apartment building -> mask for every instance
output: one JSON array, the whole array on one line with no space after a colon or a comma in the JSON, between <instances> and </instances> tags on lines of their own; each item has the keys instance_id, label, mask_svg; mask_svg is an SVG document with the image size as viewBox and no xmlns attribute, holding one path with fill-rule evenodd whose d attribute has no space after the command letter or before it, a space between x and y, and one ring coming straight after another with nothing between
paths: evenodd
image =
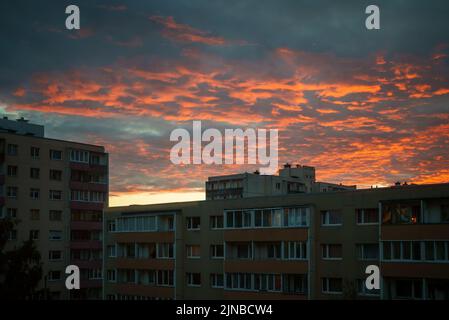
<instances>
[{"instance_id":1,"label":"apartment building","mask_svg":"<svg viewBox=\"0 0 449 320\"><path fill-rule=\"evenodd\" d=\"M283 195L296 193L327 192L347 190L354 190L357 186L349 186L325 182L317 182L315 175L315 168L310 166L292 165L287 163L279 171L279 175L262 175L257 171L250 173L246 173L227 175L209 177L206 183L206 200L213 200L234 199L251 197L266 196Z\"/></svg>"},{"instance_id":2,"label":"apartment building","mask_svg":"<svg viewBox=\"0 0 449 320\"><path fill-rule=\"evenodd\" d=\"M42 298L55 299L78 299L101 298L102 274L102 226L103 211L108 203L108 156L105 152L104 147L54 139L46 138L44 134L44 127L29 123L24 118L15 121L4 118L0 120L0 213L2 217L9 217L18 223L10 234L6 249L12 249L28 239L34 240L41 255L43 266L43 277L38 289L48 289ZM71 264L79 266L81 274L81 289L69 292L65 287L65 267Z\"/></svg>"},{"instance_id":3,"label":"apartment building","mask_svg":"<svg viewBox=\"0 0 449 320\"><path fill-rule=\"evenodd\" d=\"M449 184L429 185L414 185L334 192L302 193L263 197L119 207L109 208L105 214L105 259L104 295L106 299L350 299L449 299L449 216L448 212ZM366 278L365 270L368 265L379 265L381 274L381 290L367 290L363 283Z\"/></svg>"}]
</instances>

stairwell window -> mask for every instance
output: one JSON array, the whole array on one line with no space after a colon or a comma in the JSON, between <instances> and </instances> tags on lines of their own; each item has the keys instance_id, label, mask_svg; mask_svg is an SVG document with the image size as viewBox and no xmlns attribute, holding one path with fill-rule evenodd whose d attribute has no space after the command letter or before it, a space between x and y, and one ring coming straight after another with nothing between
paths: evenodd
<instances>
[{"instance_id":1,"label":"stairwell window","mask_svg":"<svg viewBox=\"0 0 449 320\"><path fill-rule=\"evenodd\" d=\"M49 196L50 200L62 200L62 191L58 190L50 190L49 192Z\"/></svg>"},{"instance_id":2,"label":"stairwell window","mask_svg":"<svg viewBox=\"0 0 449 320\"><path fill-rule=\"evenodd\" d=\"M341 294L342 292L342 279L340 278L322 278L322 291L323 293L332 294Z\"/></svg>"},{"instance_id":3,"label":"stairwell window","mask_svg":"<svg viewBox=\"0 0 449 320\"><path fill-rule=\"evenodd\" d=\"M187 257L191 259L199 259L200 257L200 246L198 245L187 245L186 248L187 253Z\"/></svg>"},{"instance_id":4,"label":"stairwell window","mask_svg":"<svg viewBox=\"0 0 449 320\"><path fill-rule=\"evenodd\" d=\"M357 249L357 255L359 260L378 260L379 258L379 246L376 242L372 244L358 244L356 245Z\"/></svg>"},{"instance_id":5,"label":"stairwell window","mask_svg":"<svg viewBox=\"0 0 449 320\"><path fill-rule=\"evenodd\" d=\"M62 151L58 150L50 150L50 159L53 160L62 160Z\"/></svg>"},{"instance_id":6,"label":"stairwell window","mask_svg":"<svg viewBox=\"0 0 449 320\"><path fill-rule=\"evenodd\" d=\"M214 259L223 259L224 257L224 245L220 244L216 245L211 245L211 258Z\"/></svg>"},{"instance_id":7,"label":"stairwell window","mask_svg":"<svg viewBox=\"0 0 449 320\"><path fill-rule=\"evenodd\" d=\"M219 229L223 229L223 216L221 215L219 216L210 216L210 228L213 230Z\"/></svg>"},{"instance_id":8,"label":"stairwell window","mask_svg":"<svg viewBox=\"0 0 449 320\"><path fill-rule=\"evenodd\" d=\"M34 200L38 200L40 196L40 190L36 188L31 188L30 191L30 198Z\"/></svg>"},{"instance_id":9,"label":"stairwell window","mask_svg":"<svg viewBox=\"0 0 449 320\"><path fill-rule=\"evenodd\" d=\"M194 287L200 287L201 285L201 273L186 273L187 285L187 286Z\"/></svg>"},{"instance_id":10,"label":"stairwell window","mask_svg":"<svg viewBox=\"0 0 449 320\"><path fill-rule=\"evenodd\" d=\"M39 159L40 149L41 148L35 147L31 147L30 151L31 155L31 158L34 159Z\"/></svg>"},{"instance_id":11,"label":"stairwell window","mask_svg":"<svg viewBox=\"0 0 449 320\"><path fill-rule=\"evenodd\" d=\"M223 274L212 273L210 276L210 283L212 288L223 288L224 286L224 278Z\"/></svg>"},{"instance_id":12,"label":"stairwell window","mask_svg":"<svg viewBox=\"0 0 449 320\"><path fill-rule=\"evenodd\" d=\"M200 217L187 217L187 230L193 231L200 230Z\"/></svg>"},{"instance_id":13,"label":"stairwell window","mask_svg":"<svg viewBox=\"0 0 449 320\"><path fill-rule=\"evenodd\" d=\"M51 281L58 281L62 279L61 272L62 271L49 271L48 276L48 280Z\"/></svg>"},{"instance_id":14,"label":"stairwell window","mask_svg":"<svg viewBox=\"0 0 449 320\"><path fill-rule=\"evenodd\" d=\"M378 209L376 208L366 208L362 209L356 209L356 223L359 225L365 225L378 224L379 220L379 216Z\"/></svg>"},{"instance_id":15,"label":"stairwell window","mask_svg":"<svg viewBox=\"0 0 449 320\"><path fill-rule=\"evenodd\" d=\"M324 226L341 226L342 224L342 212L339 210L328 210L324 211L321 211L321 225Z\"/></svg>"},{"instance_id":16,"label":"stairwell window","mask_svg":"<svg viewBox=\"0 0 449 320\"><path fill-rule=\"evenodd\" d=\"M341 260L342 258L342 245L340 244L323 244L321 245L322 255L322 259L327 260Z\"/></svg>"},{"instance_id":17,"label":"stairwell window","mask_svg":"<svg viewBox=\"0 0 449 320\"><path fill-rule=\"evenodd\" d=\"M16 187L7 187L7 197L10 198L17 198L18 194L18 188Z\"/></svg>"},{"instance_id":18,"label":"stairwell window","mask_svg":"<svg viewBox=\"0 0 449 320\"><path fill-rule=\"evenodd\" d=\"M58 230L50 230L49 233L49 240L55 241L59 241L62 240L62 231Z\"/></svg>"}]
</instances>

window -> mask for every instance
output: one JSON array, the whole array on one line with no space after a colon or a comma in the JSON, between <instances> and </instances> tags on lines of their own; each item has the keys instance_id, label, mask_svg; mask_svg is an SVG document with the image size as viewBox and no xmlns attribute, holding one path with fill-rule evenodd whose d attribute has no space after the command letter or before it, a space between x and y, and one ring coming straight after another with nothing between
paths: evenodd
<instances>
[{"instance_id":1,"label":"window","mask_svg":"<svg viewBox=\"0 0 449 320\"><path fill-rule=\"evenodd\" d=\"M255 274L254 277L254 289L257 291L270 291L277 292L281 291L281 276L278 274ZM247 285L246 288L248 288Z\"/></svg>"},{"instance_id":2,"label":"window","mask_svg":"<svg viewBox=\"0 0 449 320\"><path fill-rule=\"evenodd\" d=\"M211 258L214 259L220 259L224 257L224 245L211 245Z\"/></svg>"},{"instance_id":3,"label":"window","mask_svg":"<svg viewBox=\"0 0 449 320\"><path fill-rule=\"evenodd\" d=\"M89 153L88 151L76 150L70 150L70 161L75 162L89 163Z\"/></svg>"},{"instance_id":4,"label":"window","mask_svg":"<svg viewBox=\"0 0 449 320\"><path fill-rule=\"evenodd\" d=\"M157 276L157 285L160 286L173 286L173 281L174 275L173 270L159 270Z\"/></svg>"},{"instance_id":5,"label":"window","mask_svg":"<svg viewBox=\"0 0 449 320\"><path fill-rule=\"evenodd\" d=\"M60 210L50 210L49 213L49 220L52 221L62 221L62 211Z\"/></svg>"},{"instance_id":6,"label":"window","mask_svg":"<svg viewBox=\"0 0 449 320\"><path fill-rule=\"evenodd\" d=\"M62 160L62 151L58 150L50 150L50 159L53 160Z\"/></svg>"},{"instance_id":7,"label":"window","mask_svg":"<svg viewBox=\"0 0 449 320\"><path fill-rule=\"evenodd\" d=\"M440 221L443 223L449 223L449 205L441 205L441 216Z\"/></svg>"},{"instance_id":8,"label":"window","mask_svg":"<svg viewBox=\"0 0 449 320\"><path fill-rule=\"evenodd\" d=\"M228 289L247 290L251 290L252 288L252 275L249 273L229 273L227 274L226 275L226 288Z\"/></svg>"},{"instance_id":9,"label":"window","mask_svg":"<svg viewBox=\"0 0 449 320\"><path fill-rule=\"evenodd\" d=\"M72 190L71 193L71 200L74 201L79 201L88 202L89 200L89 191L85 190Z\"/></svg>"},{"instance_id":10,"label":"window","mask_svg":"<svg viewBox=\"0 0 449 320\"><path fill-rule=\"evenodd\" d=\"M115 232L116 230L116 220L109 220L108 223L108 231L111 232Z\"/></svg>"},{"instance_id":11,"label":"window","mask_svg":"<svg viewBox=\"0 0 449 320\"><path fill-rule=\"evenodd\" d=\"M18 212L17 208L7 208L7 218L13 219L17 218L17 212Z\"/></svg>"},{"instance_id":12,"label":"window","mask_svg":"<svg viewBox=\"0 0 449 320\"><path fill-rule=\"evenodd\" d=\"M8 235L8 240L17 240L17 234L18 234L17 230L11 230Z\"/></svg>"},{"instance_id":13,"label":"window","mask_svg":"<svg viewBox=\"0 0 449 320\"><path fill-rule=\"evenodd\" d=\"M93 202L104 202L105 200L105 193L103 192L95 191L91 191L90 194L90 201Z\"/></svg>"},{"instance_id":14,"label":"window","mask_svg":"<svg viewBox=\"0 0 449 320\"><path fill-rule=\"evenodd\" d=\"M30 178L33 179L39 179L40 177L40 169L38 168L30 168Z\"/></svg>"},{"instance_id":15,"label":"window","mask_svg":"<svg viewBox=\"0 0 449 320\"><path fill-rule=\"evenodd\" d=\"M39 230L30 230L29 239L32 240L38 240L39 238Z\"/></svg>"},{"instance_id":16,"label":"window","mask_svg":"<svg viewBox=\"0 0 449 320\"><path fill-rule=\"evenodd\" d=\"M187 285L188 286L192 286L197 287L201 286L201 273L186 273Z\"/></svg>"},{"instance_id":17,"label":"window","mask_svg":"<svg viewBox=\"0 0 449 320\"><path fill-rule=\"evenodd\" d=\"M199 230L200 228L200 217L187 217L187 229L190 230Z\"/></svg>"},{"instance_id":18,"label":"window","mask_svg":"<svg viewBox=\"0 0 449 320\"><path fill-rule=\"evenodd\" d=\"M49 196L50 200L62 200L62 191L58 190L50 190L49 192Z\"/></svg>"},{"instance_id":19,"label":"window","mask_svg":"<svg viewBox=\"0 0 449 320\"><path fill-rule=\"evenodd\" d=\"M288 227L307 226L308 214L308 208L302 208L299 207L295 208L284 208L284 226Z\"/></svg>"},{"instance_id":20,"label":"window","mask_svg":"<svg viewBox=\"0 0 449 320\"><path fill-rule=\"evenodd\" d=\"M325 293L342 293L342 279L340 278L322 278L322 292Z\"/></svg>"},{"instance_id":21,"label":"window","mask_svg":"<svg viewBox=\"0 0 449 320\"><path fill-rule=\"evenodd\" d=\"M59 170L50 169L49 174L49 179L52 180L57 181L61 181L62 179L62 172L63 171Z\"/></svg>"},{"instance_id":22,"label":"window","mask_svg":"<svg viewBox=\"0 0 449 320\"><path fill-rule=\"evenodd\" d=\"M267 249L267 254L266 258L269 259L281 259L281 243L268 243L266 247Z\"/></svg>"},{"instance_id":23,"label":"window","mask_svg":"<svg viewBox=\"0 0 449 320\"><path fill-rule=\"evenodd\" d=\"M324 226L338 226L342 225L342 212L338 210L330 210L326 211L321 211L321 225Z\"/></svg>"},{"instance_id":24,"label":"window","mask_svg":"<svg viewBox=\"0 0 449 320\"><path fill-rule=\"evenodd\" d=\"M61 271L49 271L48 278L49 281L56 281L61 280Z\"/></svg>"},{"instance_id":25,"label":"window","mask_svg":"<svg viewBox=\"0 0 449 320\"><path fill-rule=\"evenodd\" d=\"M40 149L37 147L31 147L30 151L31 155L31 158L35 159L39 159L39 157Z\"/></svg>"},{"instance_id":26,"label":"window","mask_svg":"<svg viewBox=\"0 0 449 320\"><path fill-rule=\"evenodd\" d=\"M402 280L396 280L395 283L395 298L417 299L421 299L423 297L423 293L422 280L418 279L414 280L415 279L406 279Z\"/></svg>"},{"instance_id":27,"label":"window","mask_svg":"<svg viewBox=\"0 0 449 320\"><path fill-rule=\"evenodd\" d=\"M334 259L338 260L342 259L342 245L340 244L323 244L321 245L322 253L322 258L331 260Z\"/></svg>"},{"instance_id":28,"label":"window","mask_svg":"<svg viewBox=\"0 0 449 320\"><path fill-rule=\"evenodd\" d=\"M307 243L305 242L287 242L285 246L284 247L285 252L284 256L286 259L297 260L302 260L307 259Z\"/></svg>"},{"instance_id":29,"label":"window","mask_svg":"<svg viewBox=\"0 0 449 320\"><path fill-rule=\"evenodd\" d=\"M358 295L363 296L373 295L378 296L380 293L380 289L368 289L366 286L366 279L357 279L357 291Z\"/></svg>"},{"instance_id":30,"label":"window","mask_svg":"<svg viewBox=\"0 0 449 320\"><path fill-rule=\"evenodd\" d=\"M157 258L173 258L174 256L174 247L173 243L158 243L157 248L158 249L157 254ZM199 256L199 251L198 254Z\"/></svg>"},{"instance_id":31,"label":"window","mask_svg":"<svg viewBox=\"0 0 449 320\"><path fill-rule=\"evenodd\" d=\"M251 243L240 243L236 245L237 257L239 259L251 259L252 257L252 248Z\"/></svg>"},{"instance_id":32,"label":"window","mask_svg":"<svg viewBox=\"0 0 449 320\"><path fill-rule=\"evenodd\" d=\"M186 246L187 250L187 257L190 258L200 258L200 246L198 245L188 245Z\"/></svg>"},{"instance_id":33,"label":"window","mask_svg":"<svg viewBox=\"0 0 449 320\"><path fill-rule=\"evenodd\" d=\"M8 144L7 147L7 154L10 156L17 156L18 154L18 145L14 144Z\"/></svg>"},{"instance_id":34,"label":"window","mask_svg":"<svg viewBox=\"0 0 449 320\"><path fill-rule=\"evenodd\" d=\"M18 173L18 168L17 166L9 165L8 164L7 171L7 175L10 177L16 177Z\"/></svg>"},{"instance_id":35,"label":"window","mask_svg":"<svg viewBox=\"0 0 449 320\"><path fill-rule=\"evenodd\" d=\"M58 230L50 230L49 233L49 240L56 240L54 241L62 240L62 231Z\"/></svg>"},{"instance_id":36,"label":"window","mask_svg":"<svg viewBox=\"0 0 449 320\"><path fill-rule=\"evenodd\" d=\"M116 220L116 227L117 232L147 232L156 231L156 216L137 216L132 217L121 217Z\"/></svg>"},{"instance_id":37,"label":"window","mask_svg":"<svg viewBox=\"0 0 449 320\"><path fill-rule=\"evenodd\" d=\"M116 282L116 270L114 269L110 270L107 270L107 281L112 282Z\"/></svg>"},{"instance_id":38,"label":"window","mask_svg":"<svg viewBox=\"0 0 449 320\"><path fill-rule=\"evenodd\" d=\"M377 243L373 244L358 244L356 245L357 249L357 256L359 260L378 260L379 258L379 247Z\"/></svg>"},{"instance_id":39,"label":"window","mask_svg":"<svg viewBox=\"0 0 449 320\"><path fill-rule=\"evenodd\" d=\"M31 209L30 212L30 219L33 220L39 220L40 218L40 210L38 209Z\"/></svg>"},{"instance_id":40,"label":"window","mask_svg":"<svg viewBox=\"0 0 449 320\"><path fill-rule=\"evenodd\" d=\"M108 245L107 247L108 257L113 258L117 257L116 256L116 245Z\"/></svg>"},{"instance_id":41,"label":"window","mask_svg":"<svg viewBox=\"0 0 449 320\"><path fill-rule=\"evenodd\" d=\"M102 279L102 270L101 268L95 269L88 269L88 279Z\"/></svg>"},{"instance_id":42,"label":"window","mask_svg":"<svg viewBox=\"0 0 449 320\"><path fill-rule=\"evenodd\" d=\"M7 197L10 198L17 198L18 192L18 188L16 187L7 187Z\"/></svg>"},{"instance_id":43,"label":"window","mask_svg":"<svg viewBox=\"0 0 449 320\"><path fill-rule=\"evenodd\" d=\"M210 276L210 283L212 288L223 288L224 284L224 278L223 274L219 274L213 273Z\"/></svg>"},{"instance_id":44,"label":"window","mask_svg":"<svg viewBox=\"0 0 449 320\"><path fill-rule=\"evenodd\" d=\"M31 188L30 191L30 198L34 200L38 200L40 195L40 190L35 188Z\"/></svg>"},{"instance_id":45,"label":"window","mask_svg":"<svg viewBox=\"0 0 449 320\"><path fill-rule=\"evenodd\" d=\"M62 260L62 251L56 250L50 250L49 253L49 260L54 261Z\"/></svg>"},{"instance_id":46,"label":"window","mask_svg":"<svg viewBox=\"0 0 449 320\"><path fill-rule=\"evenodd\" d=\"M366 209L356 209L356 212L357 224L378 224L379 220L379 216L378 209L376 208L368 208Z\"/></svg>"},{"instance_id":47,"label":"window","mask_svg":"<svg viewBox=\"0 0 449 320\"><path fill-rule=\"evenodd\" d=\"M416 224L420 222L421 205L419 201L412 201L407 203L386 203L382 205L382 224Z\"/></svg>"},{"instance_id":48,"label":"window","mask_svg":"<svg viewBox=\"0 0 449 320\"><path fill-rule=\"evenodd\" d=\"M438 247L434 245L434 241L383 241L383 260L421 261L421 260L434 261L438 250L436 251L434 250ZM440 246L440 252L444 252L445 243L449 243L447 242L442 242L444 246Z\"/></svg>"},{"instance_id":49,"label":"window","mask_svg":"<svg viewBox=\"0 0 449 320\"><path fill-rule=\"evenodd\" d=\"M210 228L213 229L222 229L223 227L223 216L221 215L219 216L210 216Z\"/></svg>"},{"instance_id":50,"label":"window","mask_svg":"<svg viewBox=\"0 0 449 320\"><path fill-rule=\"evenodd\" d=\"M305 294L307 291L307 277L306 275L298 274L286 274L283 278L283 291L284 293L293 294Z\"/></svg>"}]
</instances>

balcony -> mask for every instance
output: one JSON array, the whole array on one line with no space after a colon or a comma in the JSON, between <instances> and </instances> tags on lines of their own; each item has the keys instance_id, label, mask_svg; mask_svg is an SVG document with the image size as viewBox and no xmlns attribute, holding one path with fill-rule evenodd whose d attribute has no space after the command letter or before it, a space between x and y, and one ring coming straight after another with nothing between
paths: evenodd
<instances>
[{"instance_id":1,"label":"balcony","mask_svg":"<svg viewBox=\"0 0 449 320\"><path fill-rule=\"evenodd\" d=\"M248 229L233 229L235 230L225 229L224 232L224 237L225 241L267 241L268 238L271 241L306 241L308 237L308 229L304 227L292 228L284 228L281 227L277 228L270 228Z\"/></svg>"},{"instance_id":2,"label":"balcony","mask_svg":"<svg viewBox=\"0 0 449 320\"><path fill-rule=\"evenodd\" d=\"M240 272L249 273L304 273L304 274L308 272L308 261L300 260L277 260L273 259L261 260L256 260L234 259L230 260L226 259L224 262L224 268L225 272L234 273Z\"/></svg>"},{"instance_id":3,"label":"balcony","mask_svg":"<svg viewBox=\"0 0 449 320\"><path fill-rule=\"evenodd\" d=\"M107 165L95 164L84 163L76 162L70 162L70 169L75 170L82 171L86 171L100 173L107 173L108 169L108 167Z\"/></svg>"},{"instance_id":4,"label":"balcony","mask_svg":"<svg viewBox=\"0 0 449 320\"><path fill-rule=\"evenodd\" d=\"M70 243L70 248L73 249L102 249L102 241L100 240L84 240L86 241L78 240L71 240Z\"/></svg>"},{"instance_id":5,"label":"balcony","mask_svg":"<svg viewBox=\"0 0 449 320\"><path fill-rule=\"evenodd\" d=\"M119 269L141 269L162 270L174 270L174 259L149 259L127 258L114 258L114 266Z\"/></svg>"},{"instance_id":6,"label":"balcony","mask_svg":"<svg viewBox=\"0 0 449 320\"><path fill-rule=\"evenodd\" d=\"M173 243L175 240L175 233L172 231L168 231L164 232L116 232L111 234L113 241L121 243L136 243L134 242L143 243L153 243L160 242Z\"/></svg>"},{"instance_id":7,"label":"balcony","mask_svg":"<svg viewBox=\"0 0 449 320\"><path fill-rule=\"evenodd\" d=\"M71 209L82 210L93 210L102 211L104 207L104 203L98 202L92 202L74 201L72 200L70 203L70 207Z\"/></svg>"},{"instance_id":8,"label":"balcony","mask_svg":"<svg viewBox=\"0 0 449 320\"><path fill-rule=\"evenodd\" d=\"M405 224L401 225L381 225L381 240L420 240L443 239L447 239L449 234L449 224Z\"/></svg>"},{"instance_id":9,"label":"balcony","mask_svg":"<svg viewBox=\"0 0 449 320\"><path fill-rule=\"evenodd\" d=\"M102 279L81 279L80 282L80 288L95 288L102 287Z\"/></svg>"},{"instance_id":10,"label":"balcony","mask_svg":"<svg viewBox=\"0 0 449 320\"><path fill-rule=\"evenodd\" d=\"M70 260L70 263L75 265L79 267L81 269L95 269L102 268L102 260Z\"/></svg>"},{"instance_id":11,"label":"balcony","mask_svg":"<svg viewBox=\"0 0 449 320\"><path fill-rule=\"evenodd\" d=\"M404 262L381 262L380 270L383 277L411 278L416 277L432 278L436 278L447 279L449 272L449 263L438 263Z\"/></svg>"},{"instance_id":12,"label":"balcony","mask_svg":"<svg viewBox=\"0 0 449 320\"><path fill-rule=\"evenodd\" d=\"M70 224L71 229L74 230L102 230L102 222L94 221L71 221Z\"/></svg>"},{"instance_id":13,"label":"balcony","mask_svg":"<svg viewBox=\"0 0 449 320\"><path fill-rule=\"evenodd\" d=\"M91 191L108 192L108 184L104 183L85 182L75 181L70 181L69 185L72 190L86 190Z\"/></svg>"},{"instance_id":14,"label":"balcony","mask_svg":"<svg viewBox=\"0 0 449 320\"><path fill-rule=\"evenodd\" d=\"M109 286L115 293L125 295L137 295L154 297L165 298L174 298L174 292L175 292L173 287L166 287L151 285L153 286L147 285L128 283L121 283L119 284L110 284Z\"/></svg>"},{"instance_id":15,"label":"balcony","mask_svg":"<svg viewBox=\"0 0 449 320\"><path fill-rule=\"evenodd\" d=\"M244 291L224 290L224 299L229 300L307 300L307 294L291 294L280 292L260 292Z\"/></svg>"}]
</instances>

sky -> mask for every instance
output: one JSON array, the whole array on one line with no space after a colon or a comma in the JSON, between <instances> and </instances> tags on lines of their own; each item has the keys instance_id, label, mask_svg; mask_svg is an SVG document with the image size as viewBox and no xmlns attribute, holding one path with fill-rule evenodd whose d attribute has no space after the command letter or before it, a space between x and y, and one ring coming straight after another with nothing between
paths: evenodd
<instances>
[{"instance_id":1,"label":"sky","mask_svg":"<svg viewBox=\"0 0 449 320\"><path fill-rule=\"evenodd\" d=\"M279 164L287 162L315 166L318 180L366 187L390 185L397 181L412 183L449 182L449 1L310 1L288 0L108 1L26 1L20 0L0 2L0 115L22 116L44 126L48 137L104 145L110 156L110 206L204 199L204 183L208 176L253 171L259 165L175 165L170 162L170 132L176 128L191 129L193 120L201 120L204 128L271 128L279 130ZM65 8L71 4L79 5L81 16L81 30L67 30ZM365 8L372 3L380 7L380 30L367 30Z\"/></svg>"}]
</instances>

